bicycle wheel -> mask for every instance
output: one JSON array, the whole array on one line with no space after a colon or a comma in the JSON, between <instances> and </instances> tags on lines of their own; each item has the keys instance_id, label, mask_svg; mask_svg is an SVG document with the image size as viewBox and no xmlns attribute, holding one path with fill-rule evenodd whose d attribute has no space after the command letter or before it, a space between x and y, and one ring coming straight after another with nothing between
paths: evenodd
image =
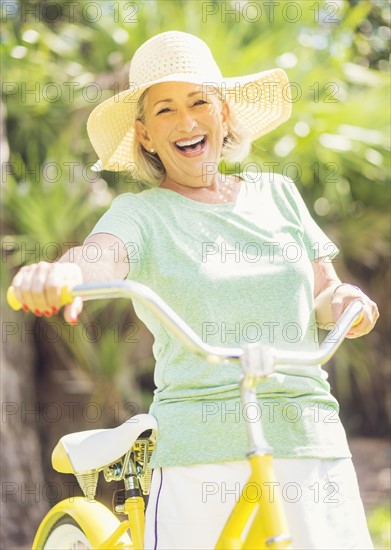
<instances>
[{"instance_id":1,"label":"bicycle wheel","mask_svg":"<svg viewBox=\"0 0 391 550\"><path fill-rule=\"evenodd\" d=\"M50 531L43 545L42 550L92 550L92 546L85 534L76 521L71 516L64 514L54 525Z\"/></svg>"}]
</instances>

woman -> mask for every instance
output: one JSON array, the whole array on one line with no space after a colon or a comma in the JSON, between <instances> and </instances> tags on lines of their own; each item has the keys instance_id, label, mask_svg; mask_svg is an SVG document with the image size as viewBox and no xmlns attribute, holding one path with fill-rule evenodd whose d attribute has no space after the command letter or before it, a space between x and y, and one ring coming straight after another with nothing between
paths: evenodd
<instances>
[{"instance_id":1,"label":"woman","mask_svg":"<svg viewBox=\"0 0 391 550\"><path fill-rule=\"evenodd\" d=\"M246 156L251 142L286 120L291 112L286 74L279 69L233 79L224 80L206 44L194 36L174 30L152 37L135 52L130 69L130 89L99 105L90 116L87 128L92 143L99 156L98 169L138 171L138 178L151 187L137 195L126 193L117 197L83 244L100 246L100 261L89 263L82 247L76 247L55 264L41 263L23 267L12 282L19 300L36 315L58 313L61 286L129 277L149 285L210 344L232 345L259 340L283 349L317 349L316 324L335 322L350 302L359 298L364 304L363 319L347 335L352 339L370 332L379 316L376 305L359 288L339 280L330 260L338 251L311 217L293 183L280 175L240 174L225 177L216 170L221 159L240 160ZM135 303L136 312L154 334L155 382L157 387L151 409L159 424L158 444L153 457L154 471L146 525L146 548L212 548L247 476L245 417L239 406L237 366L212 366L188 354L140 304ZM280 369L261 387L259 404L267 437L274 450L277 478L295 548L372 548L344 430L338 418L338 404L331 395L326 373L320 368L293 368ZM65 309L65 319L75 322L83 304L77 299ZM288 495L287 488L296 489L296 496Z\"/></svg>"}]
</instances>

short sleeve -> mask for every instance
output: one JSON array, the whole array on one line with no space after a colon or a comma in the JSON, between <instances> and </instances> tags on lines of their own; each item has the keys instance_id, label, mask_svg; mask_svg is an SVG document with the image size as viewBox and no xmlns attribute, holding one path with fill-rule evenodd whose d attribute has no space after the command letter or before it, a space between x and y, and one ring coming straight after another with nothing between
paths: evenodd
<instances>
[{"instance_id":1,"label":"short sleeve","mask_svg":"<svg viewBox=\"0 0 391 550\"><path fill-rule=\"evenodd\" d=\"M323 231L312 217L302 197L293 181L285 179L284 186L287 198L299 220L302 228L302 236L303 242L310 260L314 261L322 257L328 257L332 260L339 252L338 247Z\"/></svg>"},{"instance_id":2,"label":"short sleeve","mask_svg":"<svg viewBox=\"0 0 391 550\"><path fill-rule=\"evenodd\" d=\"M148 241L147 223L143 211L143 203L133 193L124 193L115 198L109 208L98 221L88 236L89 238L98 233L108 233L120 239L126 248L130 266L128 278L137 279L139 276L145 260Z\"/></svg>"}]
</instances>

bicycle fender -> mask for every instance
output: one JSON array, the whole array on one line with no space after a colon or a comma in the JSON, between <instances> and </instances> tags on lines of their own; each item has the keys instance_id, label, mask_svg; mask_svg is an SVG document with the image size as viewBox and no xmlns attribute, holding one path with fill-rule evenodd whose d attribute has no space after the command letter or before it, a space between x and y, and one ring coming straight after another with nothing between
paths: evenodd
<instances>
[{"instance_id":1,"label":"bicycle fender","mask_svg":"<svg viewBox=\"0 0 391 550\"><path fill-rule=\"evenodd\" d=\"M94 548L100 545L111 536L121 523L117 517L105 506L101 503L97 501L89 501L83 497L71 497L60 502L53 507L46 515L39 526L32 546L32 550L41 550L44 543L50 531L57 521L65 514L71 516L79 525ZM120 538L121 542L131 546L131 540L126 532Z\"/></svg>"}]
</instances>

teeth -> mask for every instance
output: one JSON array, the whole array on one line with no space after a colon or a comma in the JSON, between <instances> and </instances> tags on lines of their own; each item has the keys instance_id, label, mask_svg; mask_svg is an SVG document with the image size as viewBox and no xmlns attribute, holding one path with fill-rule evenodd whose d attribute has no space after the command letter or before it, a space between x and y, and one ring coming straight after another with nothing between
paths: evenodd
<instances>
[{"instance_id":1,"label":"teeth","mask_svg":"<svg viewBox=\"0 0 391 550\"><path fill-rule=\"evenodd\" d=\"M184 147L189 146L198 143L204 139L204 135L200 137L194 138L190 140L184 140L175 142L177 146Z\"/></svg>"}]
</instances>

